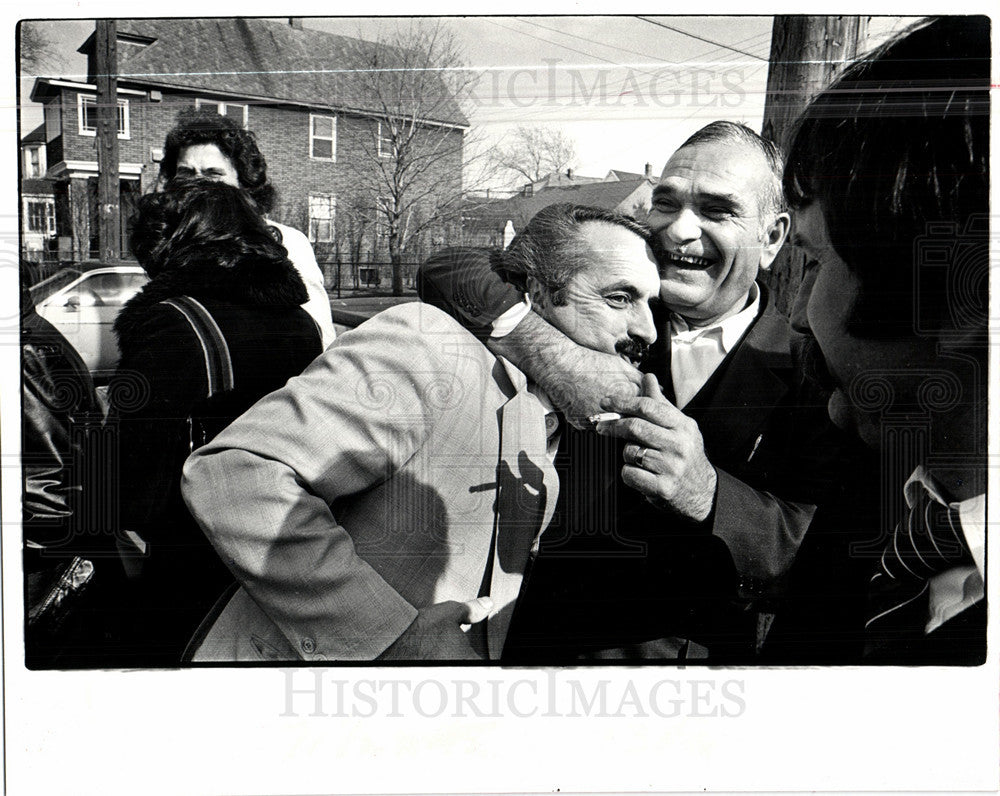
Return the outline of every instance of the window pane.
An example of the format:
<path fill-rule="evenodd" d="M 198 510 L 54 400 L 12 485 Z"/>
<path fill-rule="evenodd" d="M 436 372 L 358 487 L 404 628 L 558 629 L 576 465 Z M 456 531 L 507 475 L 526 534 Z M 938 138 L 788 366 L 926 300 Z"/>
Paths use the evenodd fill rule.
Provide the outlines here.
<path fill-rule="evenodd" d="M 29 232 L 44 232 L 44 205 L 36 202 L 30 202 L 27 204 L 28 228 Z"/>
<path fill-rule="evenodd" d="M 94 98 L 88 97 L 82 97 L 83 130 L 96 130 L 97 124 L 96 104 Z"/>
<path fill-rule="evenodd" d="M 123 306 L 148 280 L 146 276 L 141 274 L 124 274 L 115 273 L 102 275 L 97 279 L 84 283 L 100 298 L 103 306 Z"/>
<path fill-rule="evenodd" d="M 313 135 L 319 137 L 332 138 L 333 134 L 333 122 L 332 118 L 324 117 L 319 117 L 313 116 Z"/>
<path fill-rule="evenodd" d="M 330 220 L 313 219 L 310 224 L 311 237 L 314 242 L 323 242 L 332 240 L 332 224 Z"/>
<path fill-rule="evenodd" d="M 314 139 L 313 142 L 312 156 L 316 158 L 332 159 L 333 155 L 333 145 L 331 140 L 318 139 Z"/>
<path fill-rule="evenodd" d="M 226 111 L 225 115 L 230 118 L 236 121 L 242 126 L 244 122 L 246 105 L 237 103 L 226 103 L 225 110 Z"/>
<path fill-rule="evenodd" d="M 125 106 L 124 101 L 119 101 L 118 108 L 118 119 L 117 123 L 118 129 L 118 133 L 123 135 L 126 133 L 125 112 Z"/>

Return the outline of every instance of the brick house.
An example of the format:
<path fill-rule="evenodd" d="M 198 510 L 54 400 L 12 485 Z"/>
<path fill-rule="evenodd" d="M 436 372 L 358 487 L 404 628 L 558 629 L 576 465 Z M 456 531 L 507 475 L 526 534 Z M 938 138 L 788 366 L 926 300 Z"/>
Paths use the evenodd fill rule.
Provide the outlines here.
<path fill-rule="evenodd" d="M 651 204 L 652 191 L 656 183 L 647 165 L 646 175 L 612 170 L 604 180 L 573 183 L 562 182 L 554 187 L 545 187 L 536 191 L 533 184 L 526 185 L 520 193 L 509 198 L 496 200 L 481 199 L 467 201 L 463 219 L 466 245 L 491 247 L 505 247 L 516 233 L 541 209 L 552 204 L 567 203 L 599 207 L 631 215 L 641 221 L 646 221 Z"/>
<path fill-rule="evenodd" d="M 117 20 L 119 163 L 123 228 L 137 198 L 156 184 L 165 136 L 183 107 L 210 107 L 253 130 L 268 164 L 268 174 L 278 194 L 271 218 L 307 232 L 331 286 L 340 279 L 372 282 L 384 278 L 386 196 L 379 193 L 378 175 L 393 164 L 392 120 L 407 115 L 420 135 L 445 141 L 447 154 L 425 178 L 435 187 L 422 201 L 453 201 L 462 191 L 462 144 L 469 123 L 452 97 L 439 90 L 433 107 L 394 106 L 372 92 L 370 63 L 387 60 L 379 44 L 303 28 L 295 19 L 286 24 L 269 19 L 211 19 Z M 78 50 L 88 56 L 88 82 L 38 77 L 30 98 L 43 104 L 47 176 L 54 180 L 57 234 L 70 242 L 73 260 L 82 260 L 96 252 L 96 96 L 93 34 Z M 417 263 L 446 235 L 433 229 L 411 241 L 405 253 L 408 262 Z"/>
<path fill-rule="evenodd" d="M 56 249 L 55 181 L 45 176 L 47 171 L 44 126 L 40 125 L 25 136 L 20 143 L 20 164 L 22 258 L 27 261 L 40 263 L 55 257 Z"/>

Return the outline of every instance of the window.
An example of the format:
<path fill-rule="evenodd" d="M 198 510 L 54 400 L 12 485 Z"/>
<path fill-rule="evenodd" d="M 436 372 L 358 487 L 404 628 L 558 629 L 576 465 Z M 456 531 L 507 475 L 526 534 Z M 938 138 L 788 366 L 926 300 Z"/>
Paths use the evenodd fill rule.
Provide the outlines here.
<path fill-rule="evenodd" d="M 78 112 L 79 134 L 89 136 L 96 136 L 97 124 L 97 111 L 96 96 L 78 94 Z M 117 102 L 118 108 L 118 139 L 130 139 L 129 118 L 129 100 L 119 98 Z"/>
<path fill-rule="evenodd" d="M 316 159 L 336 161 L 336 117 L 315 115 L 310 114 L 310 157 Z"/>
<path fill-rule="evenodd" d="M 326 195 L 309 195 L 309 242 L 329 242 L 333 240 L 336 203 L 335 197 Z"/>
<path fill-rule="evenodd" d="M 248 105 L 245 103 L 240 103 L 224 101 L 220 101 L 197 98 L 195 100 L 195 107 L 199 109 L 206 108 L 216 111 L 220 115 L 230 118 L 242 125 L 245 130 L 248 126 Z"/>
<path fill-rule="evenodd" d="M 79 294 L 86 296 L 90 295 L 96 299 L 93 303 L 98 306 L 123 306 L 130 299 L 149 281 L 149 277 L 143 273 L 127 273 L 112 272 L 87 275 L 77 287 Z"/>
<path fill-rule="evenodd" d="M 388 122 L 383 122 L 379 121 L 377 133 L 377 153 L 380 158 L 390 158 L 393 154 L 393 142 L 391 128 Z"/>
<path fill-rule="evenodd" d="M 26 200 L 25 211 L 28 232 L 54 236 L 56 230 L 55 223 L 55 206 L 54 201 L 41 199 L 37 200 Z"/>
<path fill-rule="evenodd" d="M 62 127 L 62 105 L 58 102 L 50 102 L 45 105 L 43 110 L 45 126 L 45 141 L 49 142 L 63 134 Z"/>
<path fill-rule="evenodd" d="M 25 149 L 25 167 L 24 176 L 28 178 L 38 178 L 43 176 L 44 169 L 42 166 L 42 152 L 40 146 L 32 146 Z"/>

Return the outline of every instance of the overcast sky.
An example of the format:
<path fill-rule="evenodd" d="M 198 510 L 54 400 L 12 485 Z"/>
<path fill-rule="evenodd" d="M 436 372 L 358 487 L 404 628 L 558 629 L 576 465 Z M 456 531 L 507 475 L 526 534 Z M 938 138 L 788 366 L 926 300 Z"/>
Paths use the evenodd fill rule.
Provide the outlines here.
<path fill-rule="evenodd" d="M 668 17 L 580 16 L 576 17 L 451 17 L 444 20 L 463 48 L 466 63 L 480 75 L 471 107 L 471 122 L 488 145 L 501 141 L 519 124 L 556 125 L 575 140 L 578 156 L 575 165 L 578 174 L 602 176 L 612 168 L 640 173 L 648 162 L 658 174 L 669 154 L 695 129 L 716 118 L 743 121 L 758 129 L 762 118 L 772 17 Z M 54 76 L 82 78 L 85 59 L 75 51 L 93 29 L 93 21 L 43 22 L 58 51 L 47 71 Z M 375 39 L 412 22 L 408 19 L 384 18 L 307 18 L 304 25 L 340 34 Z M 29 101 L 32 76 L 22 76 L 22 134 L 41 123 L 40 108 Z M 874 18 L 870 26 L 871 41 L 877 43 L 913 18 Z"/>

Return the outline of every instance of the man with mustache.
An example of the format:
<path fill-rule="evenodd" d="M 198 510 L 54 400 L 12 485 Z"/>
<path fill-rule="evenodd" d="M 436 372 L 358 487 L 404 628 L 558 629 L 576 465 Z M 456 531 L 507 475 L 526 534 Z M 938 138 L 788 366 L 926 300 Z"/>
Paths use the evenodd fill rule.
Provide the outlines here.
<path fill-rule="evenodd" d="M 302 375 L 265 398 L 187 460 L 182 491 L 192 512 L 242 587 L 195 642 L 195 660 L 444 660 L 500 657 L 523 575 L 538 539 L 551 520 L 559 487 L 553 463 L 561 424 L 547 397 L 514 366 L 496 357 L 453 319 L 430 305 L 410 303 L 385 311 L 335 341 Z M 658 292 L 658 275 L 647 246 L 648 230 L 631 219 L 595 208 L 559 204 L 540 211 L 494 263 L 497 273 L 531 298 L 533 311 L 581 345 L 633 363 L 656 337 L 648 301 Z"/>
<path fill-rule="evenodd" d="M 624 419 L 598 423 L 598 432 L 625 440 L 622 482 L 648 498 L 638 501 L 633 491 L 614 489 L 604 505 L 594 506 L 595 488 L 606 475 L 596 443 L 581 441 L 570 473 L 579 488 L 567 490 L 564 533 L 547 536 L 516 619 L 522 660 L 561 660 L 579 655 L 675 658 L 703 654 L 706 645 L 716 659 L 747 655 L 759 635 L 754 614 L 742 610 L 741 600 L 762 595 L 788 570 L 828 480 L 826 467 L 828 421 L 801 399 L 790 352 L 788 325 L 755 277 L 772 263 L 785 240 L 789 224 L 781 187 L 782 157 L 777 147 L 741 124 L 714 121 L 691 136 L 670 159 L 654 192 L 649 220 L 660 271 L 660 344 L 653 349 L 647 376 L 584 351 L 529 314 L 505 337 L 491 337 L 488 344 L 530 372 L 575 420 L 604 410 L 619 413 Z M 505 309 L 497 324 L 505 332 L 519 312 L 515 294 L 498 301 L 496 288 L 481 285 L 484 275 L 439 257 L 425 267 L 423 278 L 428 297 L 454 296 L 458 312 L 474 325 Z M 641 386 L 641 396 L 621 395 L 623 383 Z M 603 536 L 614 540 L 601 551 L 592 540 Z M 664 644 L 647 642 L 670 635 Z"/>

